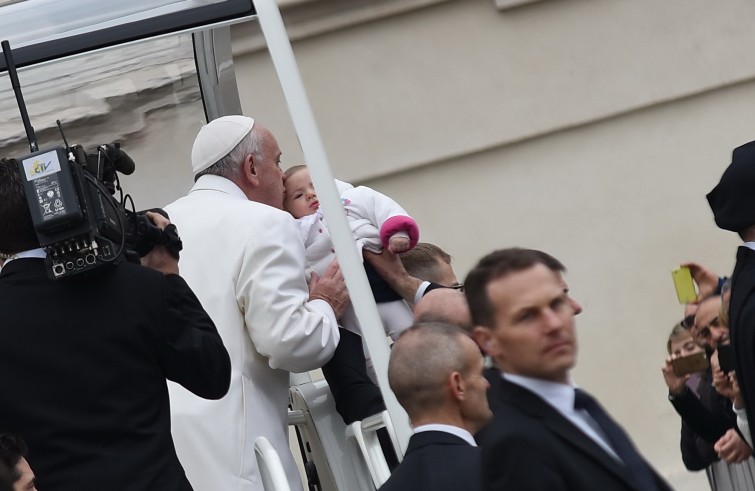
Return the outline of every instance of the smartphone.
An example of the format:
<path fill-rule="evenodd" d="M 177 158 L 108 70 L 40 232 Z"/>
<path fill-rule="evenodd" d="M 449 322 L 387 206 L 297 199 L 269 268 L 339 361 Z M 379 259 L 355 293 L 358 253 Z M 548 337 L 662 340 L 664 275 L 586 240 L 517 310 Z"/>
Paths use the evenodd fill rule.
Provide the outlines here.
<path fill-rule="evenodd" d="M 709 366 L 709 361 L 705 353 L 706 352 L 699 352 L 687 356 L 676 358 L 671 361 L 674 373 L 679 377 L 694 373 L 705 371 Z"/>
<path fill-rule="evenodd" d="M 723 373 L 727 374 L 730 372 L 735 370 L 734 365 L 733 352 L 729 343 L 724 345 L 718 345 L 717 348 L 719 364 L 721 369 Z"/>
<path fill-rule="evenodd" d="M 685 304 L 693 302 L 697 299 L 697 294 L 691 273 L 688 267 L 681 267 L 672 271 L 672 275 L 678 299 L 681 304 Z"/>

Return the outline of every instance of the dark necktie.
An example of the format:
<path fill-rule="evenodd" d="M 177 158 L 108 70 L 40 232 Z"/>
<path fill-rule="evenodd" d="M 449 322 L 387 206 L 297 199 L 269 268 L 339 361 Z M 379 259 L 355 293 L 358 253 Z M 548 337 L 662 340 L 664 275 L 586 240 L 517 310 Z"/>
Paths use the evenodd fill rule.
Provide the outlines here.
<path fill-rule="evenodd" d="M 654 491 L 658 490 L 652 471 L 637 451 L 629 438 L 622 428 L 616 423 L 592 396 L 579 389 L 575 389 L 575 400 L 574 405 L 575 409 L 584 409 L 600 427 L 616 454 L 620 458 L 627 468 L 629 477 L 640 490 L 647 491 Z"/>

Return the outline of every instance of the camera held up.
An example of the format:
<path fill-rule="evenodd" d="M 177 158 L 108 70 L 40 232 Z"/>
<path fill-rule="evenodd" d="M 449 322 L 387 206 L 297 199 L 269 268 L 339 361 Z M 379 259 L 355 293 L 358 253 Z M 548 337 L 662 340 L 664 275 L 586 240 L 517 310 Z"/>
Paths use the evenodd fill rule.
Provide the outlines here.
<path fill-rule="evenodd" d="M 135 212 L 131 196 L 122 194 L 117 173 L 130 174 L 136 169 L 133 160 L 115 144 L 100 145 L 94 153 L 88 153 L 79 145 L 68 146 L 59 120 L 58 125 L 65 145 L 39 150 L 33 128 L 29 120 L 8 41 L 2 41 L 3 52 L 29 143 L 31 153 L 16 159 L 20 168 L 27 201 L 39 243 L 45 249 L 48 274 L 53 279 L 65 278 L 126 260 L 137 262 L 156 245 L 164 245 L 176 259 L 182 246 L 174 225 L 170 225 L 163 230 L 155 226 L 147 217 L 145 212 Z M 126 209 L 125 202 L 130 202 L 131 209 Z M 167 216 L 163 210 L 153 210 Z M 114 198 L 117 190 L 120 199 Z"/>
<path fill-rule="evenodd" d="M 87 154 L 81 146 L 62 146 L 36 152 L 18 159 L 24 183 L 27 201 L 40 244 L 47 253 L 46 263 L 50 277 L 56 279 L 78 274 L 126 259 L 136 262 L 156 245 L 166 245 L 174 256 L 178 257 L 181 245 L 174 226 L 164 231 L 153 225 L 143 212 L 128 211 L 123 203 L 131 200 L 128 195 L 115 199 L 114 194 L 120 189 L 117 172 L 129 174 L 134 170 L 134 163 L 117 144 L 99 146 L 96 153 Z"/>

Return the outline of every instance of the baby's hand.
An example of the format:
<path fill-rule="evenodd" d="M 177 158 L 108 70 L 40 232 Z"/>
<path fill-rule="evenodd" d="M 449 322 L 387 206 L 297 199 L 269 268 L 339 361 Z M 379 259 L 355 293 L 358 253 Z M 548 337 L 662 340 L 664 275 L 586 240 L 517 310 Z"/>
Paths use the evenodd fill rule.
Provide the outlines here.
<path fill-rule="evenodd" d="M 398 254 L 408 251 L 410 247 L 410 242 L 409 238 L 400 236 L 394 236 L 389 239 L 388 249 L 391 253 Z"/>

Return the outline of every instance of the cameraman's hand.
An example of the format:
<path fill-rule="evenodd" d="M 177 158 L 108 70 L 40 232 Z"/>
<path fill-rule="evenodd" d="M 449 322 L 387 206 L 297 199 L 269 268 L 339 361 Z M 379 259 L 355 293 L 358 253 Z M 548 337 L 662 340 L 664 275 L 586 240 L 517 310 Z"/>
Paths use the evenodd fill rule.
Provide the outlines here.
<path fill-rule="evenodd" d="M 161 245 L 156 245 L 148 254 L 141 258 L 141 265 L 157 270 L 165 274 L 179 274 L 178 260 L 172 256 L 166 247 Z M 146 212 L 147 218 L 156 226 L 162 230 L 164 230 L 166 226 L 170 224 L 169 220 L 160 214 L 152 212 Z"/>
<path fill-rule="evenodd" d="M 312 271 L 309 287 L 310 293 L 309 300 L 321 299 L 327 302 L 333 310 L 337 319 L 341 317 L 350 301 L 348 293 L 340 266 L 336 260 L 333 260 L 321 277 Z"/>
<path fill-rule="evenodd" d="M 685 387 L 687 380 L 691 377 L 688 375 L 682 376 L 678 376 L 674 373 L 672 361 L 676 356 L 668 356 L 664 365 L 661 369 L 663 374 L 664 380 L 669 389 L 670 394 L 678 395 L 682 393 Z"/>

